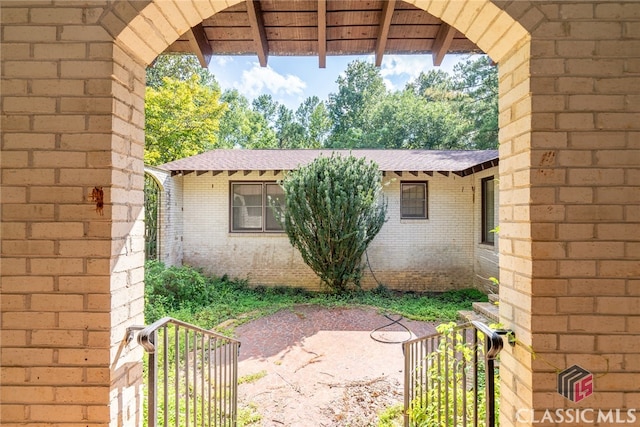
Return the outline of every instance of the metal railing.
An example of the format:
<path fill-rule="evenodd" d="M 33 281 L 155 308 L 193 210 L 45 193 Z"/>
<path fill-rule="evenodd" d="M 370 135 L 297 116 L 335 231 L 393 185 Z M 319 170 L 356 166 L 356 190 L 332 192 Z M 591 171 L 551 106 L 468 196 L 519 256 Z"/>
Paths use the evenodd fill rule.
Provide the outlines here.
<path fill-rule="evenodd" d="M 496 367 L 496 359 L 503 346 L 502 335 L 509 335 L 509 343 L 514 338 L 511 331 L 495 330 L 483 323 L 474 321 L 468 323 L 457 325 L 444 332 L 431 335 L 405 342 L 403 348 L 405 363 L 404 405 L 405 413 L 404 427 L 423 426 L 450 426 L 455 427 L 480 426 L 495 427 L 498 415 L 498 409 L 496 403 L 496 395 L 499 391 L 498 371 Z"/>
<path fill-rule="evenodd" d="M 166 426 L 188 427 L 213 426 L 235 426 L 237 418 L 237 370 L 240 342 L 224 336 L 169 317 L 165 317 L 142 329 L 138 335 L 138 343 L 148 352 L 147 407 L 147 427 Z"/>

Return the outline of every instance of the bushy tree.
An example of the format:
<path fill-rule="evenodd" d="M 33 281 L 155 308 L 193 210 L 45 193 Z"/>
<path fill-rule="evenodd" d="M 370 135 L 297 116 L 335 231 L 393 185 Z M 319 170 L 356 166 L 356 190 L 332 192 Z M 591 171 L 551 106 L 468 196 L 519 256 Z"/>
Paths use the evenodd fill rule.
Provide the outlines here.
<path fill-rule="evenodd" d="M 156 165 L 201 153 L 214 148 L 219 148 L 217 136 L 220 120 L 226 107 L 219 102 L 220 92 L 211 86 L 202 85 L 198 76 L 194 75 L 185 81 L 167 77 L 163 80 L 164 84 L 155 89 L 147 86 L 146 92 L 145 113 L 145 133 L 146 137 L 144 159 L 146 164 Z"/>
<path fill-rule="evenodd" d="M 331 157 L 321 156 L 309 164 L 287 174 L 283 181 L 285 196 L 285 209 L 283 215 L 284 228 L 292 245 L 299 250 L 303 259 L 328 287 L 335 292 L 343 292 L 354 287 L 359 287 L 362 273 L 362 257 L 369 244 L 380 230 L 386 220 L 387 205 L 382 196 L 381 176 L 377 164 L 350 156 L 344 157 L 334 153 Z"/>
<path fill-rule="evenodd" d="M 337 78 L 338 92 L 329 94 L 327 105 L 329 115 L 332 125 L 332 130 L 327 142 L 327 146 L 333 148 L 369 148 L 367 144 L 367 135 L 371 127 L 376 125 L 371 122 L 370 110 L 388 94 L 380 70 L 371 63 L 359 59 L 348 64 L 347 69 Z"/>
<path fill-rule="evenodd" d="M 471 59 L 457 64 L 454 68 L 455 80 L 454 89 L 464 95 L 456 99 L 458 100 L 460 113 L 472 122 L 472 131 L 469 136 L 473 143 L 475 149 L 494 149 L 498 147 L 498 132 L 499 128 L 498 119 L 498 70 L 497 65 L 493 63 L 488 56 L 482 56 L 477 59 Z"/>
<path fill-rule="evenodd" d="M 217 133 L 220 147 L 249 148 L 247 149 L 268 148 L 272 148 L 277 145 L 277 141 L 275 131 L 270 128 L 268 122 L 262 114 L 253 110 L 246 97 L 240 94 L 237 88 L 223 92 L 220 101 L 226 106 L 226 110 L 220 119 L 219 129 Z"/>
<path fill-rule="evenodd" d="M 218 83 L 215 79 L 214 75 L 207 69 L 202 67 L 195 55 L 189 54 L 161 54 L 156 59 L 153 64 L 146 69 L 146 86 L 156 89 L 164 85 L 164 77 L 170 77 L 182 81 L 190 80 L 194 75 L 198 76 L 198 80 L 201 85 L 208 86 L 220 90 Z"/>

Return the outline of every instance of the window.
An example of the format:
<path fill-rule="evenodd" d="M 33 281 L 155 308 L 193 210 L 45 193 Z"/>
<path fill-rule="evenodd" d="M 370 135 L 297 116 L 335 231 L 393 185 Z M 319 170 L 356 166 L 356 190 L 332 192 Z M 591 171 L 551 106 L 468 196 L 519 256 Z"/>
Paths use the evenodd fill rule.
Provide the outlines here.
<path fill-rule="evenodd" d="M 401 219 L 428 219 L 427 202 L 427 182 L 403 182 L 401 185 Z"/>
<path fill-rule="evenodd" d="M 284 207 L 284 193 L 281 187 L 277 183 L 258 182 L 244 182 L 240 183 L 231 183 L 231 231 L 236 232 L 279 232 L 283 231 L 282 227 L 278 219 L 278 215 Z"/>
<path fill-rule="evenodd" d="M 481 182 L 482 192 L 482 243 L 494 245 L 495 239 L 495 232 L 491 231 L 495 229 L 495 192 L 494 177 L 483 178 Z"/>

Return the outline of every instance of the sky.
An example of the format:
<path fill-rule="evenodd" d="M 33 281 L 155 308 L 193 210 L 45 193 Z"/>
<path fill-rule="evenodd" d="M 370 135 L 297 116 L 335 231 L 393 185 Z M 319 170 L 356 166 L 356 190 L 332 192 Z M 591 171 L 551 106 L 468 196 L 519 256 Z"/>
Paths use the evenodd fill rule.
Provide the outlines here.
<path fill-rule="evenodd" d="M 215 76 L 222 89 L 236 89 L 251 101 L 261 94 L 269 94 L 277 101 L 295 110 L 303 100 L 310 96 L 316 95 L 322 100 L 327 100 L 329 93 L 337 93 L 336 81 L 339 75 L 344 72 L 350 62 L 359 59 L 374 62 L 374 56 L 327 56 L 325 69 L 319 68 L 317 56 L 299 57 L 269 56 L 267 67 L 260 67 L 256 56 L 214 56 L 208 68 Z M 421 72 L 436 68 L 451 73 L 455 64 L 461 60 L 468 59 L 470 55 L 447 55 L 440 67 L 434 67 L 431 55 L 384 55 L 380 70 L 388 89 L 393 90 L 402 89 L 407 82 L 416 78 Z"/>

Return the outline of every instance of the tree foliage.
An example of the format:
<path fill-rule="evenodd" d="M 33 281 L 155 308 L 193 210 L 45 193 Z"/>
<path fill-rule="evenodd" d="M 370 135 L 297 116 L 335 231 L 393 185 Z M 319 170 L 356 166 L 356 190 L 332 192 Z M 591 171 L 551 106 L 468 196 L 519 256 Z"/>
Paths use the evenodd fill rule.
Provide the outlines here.
<path fill-rule="evenodd" d="M 146 70 L 146 86 L 157 89 L 164 84 L 164 77 L 170 77 L 182 81 L 186 81 L 191 79 L 193 75 L 198 76 L 199 83 L 206 86 L 210 86 L 219 90 L 218 83 L 208 69 L 202 68 L 196 56 L 195 55 L 175 54 L 164 54 L 157 57 L 156 61 Z"/>
<path fill-rule="evenodd" d="M 338 77 L 338 92 L 329 95 L 328 106 L 329 116 L 333 124 L 331 134 L 328 140 L 328 146 L 332 148 L 363 148 L 363 142 L 368 141 L 366 136 L 372 125 L 369 112 L 386 94 L 386 90 L 383 79 L 378 68 L 371 63 L 359 60 L 355 60 L 349 64 L 344 74 Z"/>
<path fill-rule="evenodd" d="M 146 122 L 145 127 L 146 138 L 144 159 L 147 164 L 156 165 L 201 153 L 210 149 L 219 147 L 218 138 L 219 121 L 223 114 L 225 107 L 219 103 L 220 92 L 215 88 L 200 84 L 198 76 L 194 75 L 186 81 L 165 77 L 162 85 L 157 88 L 147 87 L 145 107 Z"/>
<path fill-rule="evenodd" d="M 227 107 L 220 119 L 220 126 L 217 134 L 220 146 L 226 147 L 245 148 L 253 149 L 262 148 L 271 148 L 275 147 L 277 143 L 275 132 L 271 129 L 267 120 L 264 116 L 250 106 L 248 100 L 235 89 L 224 92 L 221 97 L 221 102 Z"/>
<path fill-rule="evenodd" d="M 462 99 L 460 108 L 461 114 L 470 119 L 473 123 L 470 137 L 476 149 L 489 149 L 498 147 L 498 132 L 499 128 L 498 117 L 498 73 L 497 68 L 486 55 L 476 60 L 463 62 L 456 65 L 454 69 L 455 77 L 455 83 L 454 87 L 465 95 Z"/>
<path fill-rule="evenodd" d="M 391 91 L 386 88 L 380 70 L 369 62 L 358 60 L 351 62 L 336 82 L 339 88 L 324 101 L 315 96 L 307 98 L 294 110 L 265 93 L 251 102 L 237 90 L 227 90 L 221 95 L 216 79 L 208 70 L 202 69 L 194 56 L 176 55 L 161 55 L 147 71 L 148 86 L 145 160 L 152 165 L 199 153 L 212 148 L 372 148 L 429 149 L 490 149 L 498 146 L 498 88 L 497 68 L 486 56 L 461 62 L 454 68 L 453 75 L 438 69 L 422 73 L 402 89 Z"/>
<path fill-rule="evenodd" d="M 344 157 L 334 154 L 330 157 L 321 156 L 309 164 L 287 174 L 283 182 L 285 194 L 285 209 L 283 215 L 284 228 L 292 245 L 299 250 L 303 259 L 328 287 L 335 292 L 342 292 L 354 287 L 359 287 L 362 271 L 362 257 L 369 244 L 380 230 L 386 220 L 387 205 L 382 198 L 381 176 L 377 164 L 350 156 Z"/>

